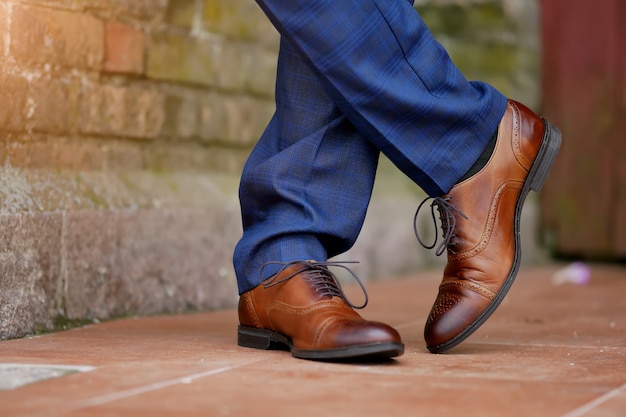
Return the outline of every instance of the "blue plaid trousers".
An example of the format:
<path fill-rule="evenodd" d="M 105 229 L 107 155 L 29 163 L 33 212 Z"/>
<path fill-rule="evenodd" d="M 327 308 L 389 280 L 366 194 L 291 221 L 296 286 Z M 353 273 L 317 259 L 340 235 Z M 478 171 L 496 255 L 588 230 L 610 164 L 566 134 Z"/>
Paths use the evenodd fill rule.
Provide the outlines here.
<path fill-rule="evenodd" d="M 444 48 L 437 42 L 409 0 L 256 0 L 281 35 L 276 87 L 276 111 L 244 167 L 239 192 L 244 232 L 235 250 L 233 259 L 240 293 L 250 290 L 277 271 L 277 267 L 260 268 L 269 261 L 324 260 L 347 251 L 355 242 L 362 226 L 370 199 L 380 152 L 384 153 L 400 170 L 431 196 L 443 195 L 464 175 L 484 150 L 504 113 L 506 98 L 486 83 L 467 81 L 452 62 Z"/>

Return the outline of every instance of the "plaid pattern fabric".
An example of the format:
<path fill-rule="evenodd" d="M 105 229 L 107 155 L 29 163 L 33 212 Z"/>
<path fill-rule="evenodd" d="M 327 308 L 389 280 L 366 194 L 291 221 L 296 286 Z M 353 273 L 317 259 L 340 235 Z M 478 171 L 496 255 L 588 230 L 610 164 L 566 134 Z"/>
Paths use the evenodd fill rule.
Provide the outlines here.
<path fill-rule="evenodd" d="M 240 194 L 244 233 L 235 250 L 234 261 L 240 293 L 252 289 L 275 271 L 266 267 L 267 277 L 258 277 L 264 262 L 308 259 L 323 260 L 346 251 L 353 245 L 361 229 L 371 194 L 379 153 L 383 152 L 403 172 L 431 196 L 443 195 L 463 176 L 482 152 L 504 113 L 506 98 L 487 84 L 467 81 L 450 60 L 444 48 L 435 41 L 409 0 L 256 0 L 282 35 L 276 89 L 276 112 L 247 162 L 241 179 Z"/>

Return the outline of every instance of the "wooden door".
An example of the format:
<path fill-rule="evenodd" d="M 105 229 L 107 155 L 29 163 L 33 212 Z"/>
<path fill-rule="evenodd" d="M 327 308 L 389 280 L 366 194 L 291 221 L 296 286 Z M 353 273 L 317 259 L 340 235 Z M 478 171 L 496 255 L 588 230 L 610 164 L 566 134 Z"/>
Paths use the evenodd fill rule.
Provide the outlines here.
<path fill-rule="evenodd" d="M 541 195 L 542 230 L 546 241 L 557 254 L 595 259 L 626 259 L 626 0 L 542 0 L 541 5 L 542 16 L 543 68 L 543 91 L 542 110 L 545 116 L 559 126 L 563 134 L 563 145 L 555 166 Z"/>

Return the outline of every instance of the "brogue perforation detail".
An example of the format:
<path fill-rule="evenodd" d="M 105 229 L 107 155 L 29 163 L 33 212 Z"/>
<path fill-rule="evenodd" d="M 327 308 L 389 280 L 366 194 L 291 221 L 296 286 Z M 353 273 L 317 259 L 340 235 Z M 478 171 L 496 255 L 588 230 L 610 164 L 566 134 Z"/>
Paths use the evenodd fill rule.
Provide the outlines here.
<path fill-rule="evenodd" d="M 526 169 L 532 164 L 532 161 L 529 161 L 524 154 L 522 147 L 521 140 L 522 136 L 521 127 L 521 118 L 520 111 L 517 105 L 509 101 L 509 105 L 512 110 L 513 114 L 512 142 L 515 156 L 518 160 L 523 168 Z"/>
<path fill-rule="evenodd" d="M 242 295 L 248 313 L 254 322 L 255 326 L 259 327 L 263 325 L 262 324 L 257 314 L 250 296 L 246 294 Z"/>
<path fill-rule="evenodd" d="M 431 310 L 431 311 L 427 320 L 427 323 L 431 323 L 439 316 L 444 314 L 454 306 L 462 301 L 461 297 L 453 294 L 445 293 L 440 293 L 437 298 L 435 303 Z"/>
<path fill-rule="evenodd" d="M 496 293 L 470 281 L 462 280 L 452 280 L 441 284 L 440 288 L 447 286 L 456 286 L 465 288 L 481 295 L 491 300 L 495 299 Z"/>
<path fill-rule="evenodd" d="M 491 207 L 480 239 L 474 247 L 465 251 L 456 253 L 449 254 L 449 262 L 456 262 L 466 260 L 477 255 L 486 249 L 491 239 L 496 224 L 497 218 L 498 208 L 504 197 L 505 192 L 512 189 L 521 189 L 522 183 L 506 182 L 498 190 L 495 196 Z"/>

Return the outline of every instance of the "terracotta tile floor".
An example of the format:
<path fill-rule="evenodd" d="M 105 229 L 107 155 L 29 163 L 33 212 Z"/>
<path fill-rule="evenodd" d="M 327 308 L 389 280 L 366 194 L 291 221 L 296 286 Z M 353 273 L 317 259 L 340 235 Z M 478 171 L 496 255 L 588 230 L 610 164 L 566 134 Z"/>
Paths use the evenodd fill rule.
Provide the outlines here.
<path fill-rule="evenodd" d="M 82 371 L 0 392 L 0 416 L 158 416 L 165 415 L 188 416 L 461 416 L 625 416 L 626 408 L 626 268 L 614 266 L 593 266 L 591 282 L 585 286 L 551 284 L 550 277 L 561 265 L 523 269 L 504 304 L 476 334 L 448 354 L 434 355 L 427 353 L 420 334 L 439 281 L 438 273 L 424 272 L 412 277 L 368 284 L 371 302 L 362 315 L 392 324 L 401 332 L 406 343 L 406 355 L 385 363 L 336 364 L 295 360 L 284 352 L 237 348 L 235 339 L 236 315 L 234 310 L 188 315 L 119 320 L 44 336 L 0 342 L 0 364 L 26 364 L 80 366 Z M 358 295 L 355 288 L 348 288 L 353 297 Z"/>

